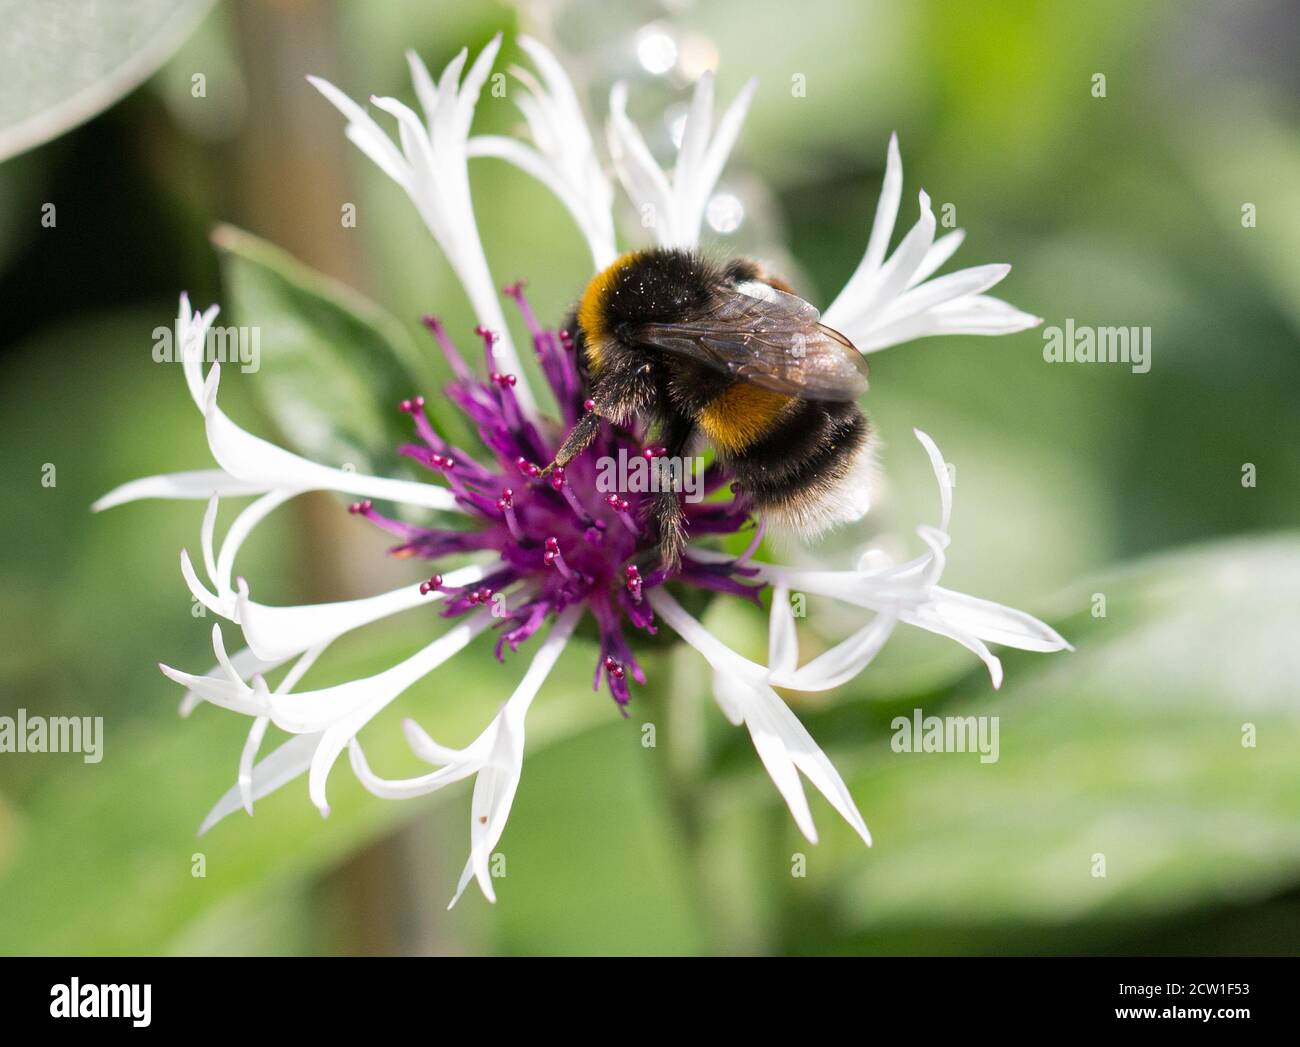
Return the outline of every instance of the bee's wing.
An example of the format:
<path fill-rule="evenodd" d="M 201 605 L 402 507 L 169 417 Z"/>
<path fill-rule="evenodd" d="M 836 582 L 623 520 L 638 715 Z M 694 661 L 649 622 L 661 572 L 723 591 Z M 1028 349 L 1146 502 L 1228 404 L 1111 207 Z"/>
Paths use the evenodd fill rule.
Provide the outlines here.
<path fill-rule="evenodd" d="M 764 284 L 746 283 L 722 293 L 707 313 L 680 323 L 650 323 L 637 328 L 637 340 L 667 351 L 678 353 L 757 386 L 804 399 L 851 402 L 866 392 L 868 368 L 862 355 L 845 336 L 821 324 L 818 309 L 802 299 Z"/>

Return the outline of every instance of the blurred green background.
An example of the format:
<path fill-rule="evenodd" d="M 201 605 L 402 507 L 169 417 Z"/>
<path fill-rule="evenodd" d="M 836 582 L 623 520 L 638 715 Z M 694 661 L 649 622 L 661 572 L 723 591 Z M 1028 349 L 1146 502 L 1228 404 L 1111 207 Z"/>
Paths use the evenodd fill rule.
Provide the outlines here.
<path fill-rule="evenodd" d="M 1286 2 L 890 2 L 530 4 L 256 0 L 192 8 L 168 44 L 157 2 L 121 5 L 114 33 L 72 17 L 82 37 L 146 56 L 142 85 L 90 120 L 0 165 L 0 329 L 5 510 L 0 519 L 0 713 L 105 716 L 105 760 L 89 766 L 73 755 L 0 755 L 0 951 L 7 953 L 1294 953 L 1300 946 L 1300 408 L 1300 144 L 1299 11 Z M 218 221 L 244 228 L 373 299 L 430 360 L 418 316 L 436 310 L 459 332 L 474 321 L 446 264 L 402 193 L 343 139 L 341 119 L 302 79 L 320 73 L 354 96 L 412 97 L 402 50 L 416 48 L 436 74 L 463 44 L 476 51 L 499 29 L 508 33 L 498 70 L 521 58 L 512 35 L 527 29 L 553 44 L 596 115 L 620 76 L 656 149 L 669 137 L 657 113 L 688 96 L 689 73 L 716 60 L 723 99 L 755 73 L 762 83 L 722 187 L 744 201 L 746 221 L 711 246 L 774 257 L 813 302 L 828 303 L 864 250 L 891 130 L 899 132 L 906 178 L 900 228 L 914 221 L 917 188 L 954 207 L 968 238 L 952 264 L 1014 263 L 997 293 L 1052 323 L 1150 326 L 1153 368 L 1045 364 L 1041 334 L 928 340 L 875 355 L 867 408 L 884 437 L 889 496 L 873 526 L 900 553 L 914 549 L 913 526 L 936 519 L 932 477 L 910 427 L 929 431 L 958 472 L 947 585 L 1039 613 L 1077 645 L 1073 655 L 1006 655 L 1007 683 L 996 693 L 973 658 L 934 636 L 900 632 L 868 673 L 836 693 L 788 698 L 846 778 L 877 842 L 869 852 L 815 795 L 820 845 L 802 840 L 750 746 L 713 707 L 702 662 L 689 650 L 656 653 L 629 722 L 588 687 L 593 648 L 571 649 L 532 712 L 524 777 L 501 848 L 508 865 L 493 908 L 472 889 L 454 912 L 443 911 L 468 850 L 468 786 L 402 805 L 369 797 L 343 768 L 331 777 L 332 817 L 322 822 L 299 781 L 196 840 L 198 821 L 234 778 L 246 723 L 210 706 L 184 722 L 156 661 L 205 671 L 211 621 L 194 618 L 176 555 L 198 546 L 200 504 L 144 502 L 92 517 L 95 497 L 135 476 L 210 464 L 179 370 L 151 361 L 152 329 L 172 322 L 180 289 L 239 316 L 242 294 L 208 238 Z M 241 568 L 267 603 L 371 594 L 417 577 L 331 498 L 311 495 L 281 512 L 249 545 Z M 487 159 L 471 166 L 477 212 L 497 282 L 525 276 L 540 312 L 557 319 L 589 276 L 587 250 L 556 201 L 515 169 Z M 362 735 L 380 773 L 413 773 L 397 723 L 410 714 L 449 744 L 473 738 L 519 675 L 480 647 L 414 688 Z M 891 752 L 889 719 L 913 710 L 999 715 L 1001 758 Z M 309 679 L 333 682 L 386 666 L 426 640 L 431 619 L 409 614 L 351 638 Z M 256 375 L 229 376 L 222 404 L 250 429 L 275 433 Z M 716 603 L 708 621 L 741 648 L 763 647 L 764 619 L 756 610 Z M 656 77 L 637 65 L 646 25 L 676 41 L 677 67 Z M 815 601 L 803 626 L 809 650 L 854 624 Z M 8 78 L 35 72 L 13 26 L 28 5 L 5 4 Z M 512 103 L 483 98 L 476 128 L 509 132 L 519 121 Z M 73 70 L 84 39 L 53 43 Z M 644 722 L 658 725 L 658 746 L 640 745 Z M 356 228 L 340 224 L 342 203 L 357 205 Z"/>

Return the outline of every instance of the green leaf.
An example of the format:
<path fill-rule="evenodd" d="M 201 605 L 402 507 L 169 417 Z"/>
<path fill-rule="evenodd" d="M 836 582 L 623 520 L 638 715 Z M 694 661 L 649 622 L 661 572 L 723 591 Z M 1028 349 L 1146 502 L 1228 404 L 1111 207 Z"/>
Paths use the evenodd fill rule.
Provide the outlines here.
<path fill-rule="evenodd" d="M 220 252 L 228 302 L 237 324 L 255 329 L 261 354 L 253 385 L 287 441 L 303 454 L 326 464 L 372 470 L 379 461 L 391 473 L 394 447 L 413 438 L 409 420 L 395 409 L 399 401 L 433 386 L 429 370 L 404 328 L 392 317 L 353 290 L 299 263 L 280 249 L 241 230 L 223 225 L 214 230 L 212 240 Z"/>
<path fill-rule="evenodd" d="M 51 139 L 85 121 L 116 102 L 152 74 L 186 38 L 210 7 L 213 0 L 118 0 L 114 3 L 88 5 L 80 0 L 44 0 L 39 4 L 22 0 L 0 2 L 0 22 L 6 27 L 0 46 L 0 161 Z"/>

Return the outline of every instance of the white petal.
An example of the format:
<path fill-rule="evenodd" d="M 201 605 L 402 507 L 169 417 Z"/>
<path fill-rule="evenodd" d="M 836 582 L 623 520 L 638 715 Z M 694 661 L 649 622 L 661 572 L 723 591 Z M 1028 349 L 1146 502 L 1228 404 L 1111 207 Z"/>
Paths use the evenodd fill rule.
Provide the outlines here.
<path fill-rule="evenodd" d="M 1073 650 L 1072 646 L 1050 626 L 1025 612 L 969 595 L 935 586 L 931 594 L 929 608 L 942 619 L 956 629 L 972 634 L 986 641 L 1023 650 L 1046 652 Z"/>
<path fill-rule="evenodd" d="M 400 800 L 424 795 L 477 773 L 481 762 L 476 758 L 458 759 L 434 771 L 418 777 L 403 779 L 384 779 L 373 772 L 366 761 L 360 744 L 353 738 L 349 744 L 349 752 L 352 769 L 363 786 L 374 795 L 384 799 Z"/>
<path fill-rule="evenodd" d="M 260 799 L 298 777 L 307 771 L 320 738 L 320 734 L 305 734 L 295 736 L 282 744 L 253 768 L 250 795 L 253 802 Z M 242 807 L 243 799 L 240 787 L 237 783 L 223 795 L 204 820 L 199 830 L 200 836 L 226 816 Z"/>
<path fill-rule="evenodd" d="M 887 165 L 868 243 L 862 259 L 840 293 L 824 313 L 825 323 L 837 328 L 847 322 L 853 310 L 852 303 L 863 301 L 875 285 L 893 232 L 901 199 L 902 181 L 902 168 L 896 132 L 891 135 L 887 152 Z"/>
<path fill-rule="evenodd" d="M 923 262 L 932 245 L 936 222 L 931 208 L 929 195 L 923 190 L 918 193 L 920 216 L 917 222 L 904 238 L 897 249 L 880 270 L 879 279 L 872 291 L 857 308 L 864 313 L 885 308 L 903 289 L 909 280 Z"/>
<path fill-rule="evenodd" d="M 456 624 L 447 632 L 415 655 L 377 675 L 322 690 L 271 697 L 271 715 L 276 725 L 296 733 L 324 729 L 320 743 L 313 758 L 309 776 L 309 794 L 314 804 L 324 813 L 328 813 L 325 786 L 329 772 L 338 756 L 362 727 L 413 684 L 449 659 L 492 623 L 492 615 L 486 610 Z"/>
<path fill-rule="evenodd" d="M 913 287 L 900 295 L 873 319 L 873 325 L 881 327 L 904 320 L 929 311 L 954 300 L 981 293 L 1001 281 L 1012 270 L 1008 264 L 991 264 L 960 270 Z"/>
<path fill-rule="evenodd" d="M 209 446 L 215 459 L 228 473 L 263 489 L 280 488 L 296 491 L 330 490 L 431 508 L 448 510 L 456 508 L 454 496 L 446 489 L 423 483 L 376 477 L 323 466 L 293 454 L 243 430 L 233 423 L 216 404 L 221 365 L 214 363 L 205 388 L 205 418 Z"/>
<path fill-rule="evenodd" d="M 647 207 L 653 223 L 656 239 L 662 246 L 673 243 L 677 236 L 674 199 L 666 177 L 653 157 L 640 133 L 626 114 L 627 87 L 620 81 L 611 88 L 609 118 L 607 126 L 608 142 L 611 159 L 627 193 L 645 221 Z"/>
<path fill-rule="evenodd" d="M 262 716 L 255 719 L 247 737 L 241 756 L 237 783 L 242 805 L 249 816 L 253 816 L 253 767 L 259 750 L 270 722 L 269 717 Z"/>
<path fill-rule="evenodd" d="M 437 88 L 424 62 L 414 50 L 407 50 L 406 56 L 413 85 L 427 121 L 431 120 L 432 114 L 437 110 Z"/>
<path fill-rule="evenodd" d="M 265 697 L 246 686 L 232 682 L 224 673 L 212 676 L 196 676 L 160 663 L 159 669 L 169 678 L 201 696 L 204 700 L 235 712 L 255 717 L 268 714 L 268 704 Z"/>
<path fill-rule="evenodd" d="M 377 166 L 397 182 L 402 183 L 407 166 L 400 152 L 379 126 L 366 111 L 330 82 L 316 76 L 308 76 L 307 80 L 348 119 L 350 132 L 349 137 Z"/>
<path fill-rule="evenodd" d="M 265 493 L 267 485 L 240 479 L 220 469 L 213 469 L 164 474 L 136 479 L 113 489 L 93 503 L 91 510 L 97 512 L 132 501 L 149 498 L 174 499 L 208 499 L 215 495 L 233 497 Z"/>
<path fill-rule="evenodd" d="M 901 200 L 903 174 L 897 133 L 893 132 L 890 137 L 887 149 L 887 164 L 871 232 L 862 265 L 865 270 L 872 271 L 879 269 L 887 253 L 889 241 L 892 236 Z"/>
<path fill-rule="evenodd" d="M 276 669 L 289 659 L 266 662 L 257 658 L 249 648 L 244 648 L 229 657 L 229 661 L 241 678 L 248 678 L 258 674 L 266 674 Z M 203 696 L 193 690 L 187 690 L 180 703 L 179 714 L 183 717 L 188 717 L 203 700 Z M 226 672 L 222 665 L 215 665 L 200 679 L 227 679 Z"/>
<path fill-rule="evenodd" d="M 832 689 L 850 681 L 862 672 L 879 652 L 892 634 L 897 618 L 891 614 L 879 613 L 857 632 L 800 668 L 773 673 L 771 679 L 773 685 L 803 691 L 819 691 Z"/>
<path fill-rule="evenodd" d="M 651 590 L 650 599 L 655 612 L 709 661 L 714 669 L 715 697 L 733 723 L 738 716 L 746 724 L 759 755 L 805 837 L 816 843 L 817 835 L 797 771 L 801 770 L 869 845 L 871 838 L 842 779 L 799 721 L 766 681 L 766 671 L 731 650 L 683 609 L 662 587 Z"/>
<path fill-rule="evenodd" d="M 677 165 L 673 169 L 672 184 L 678 195 L 677 199 L 681 200 L 681 191 L 688 188 L 699 175 L 708 145 L 708 136 L 714 123 L 714 75 L 711 70 L 706 70 L 695 83 L 694 93 L 690 98 L 690 107 L 686 113 L 686 121 L 681 131 L 681 146 L 677 147 Z"/>
<path fill-rule="evenodd" d="M 757 78 L 751 78 L 742 88 L 723 115 L 718 125 L 697 176 L 696 198 L 698 213 L 702 216 L 738 137 L 758 85 Z M 697 218 L 695 227 L 698 235 L 699 223 Z"/>
<path fill-rule="evenodd" d="M 953 256 L 964 240 L 965 234 L 963 230 L 957 229 L 941 237 L 932 244 L 921 264 L 908 281 L 909 288 L 918 284 L 927 279 Z"/>
<path fill-rule="evenodd" d="M 774 674 L 792 673 L 798 663 L 798 648 L 796 624 L 788 588 L 777 585 L 772 591 L 769 625 L 769 669 Z"/>
<path fill-rule="evenodd" d="M 756 747 L 801 829 L 811 842 L 818 842 L 801 784 L 795 774 L 792 787 L 786 775 L 786 766 L 799 769 L 867 844 L 871 845 L 871 836 L 842 778 L 794 714 L 770 687 L 755 687 L 746 700 L 745 719 Z M 780 768 L 781 778 L 772 770 L 775 763 Z M 764 749 L 768 750 L 770 757 L 763 757 Z"/>
<path fill-rule="evenodd" d="M 226 533 L 216 562 L 216 574 L 212 577 L 223 597 L 232 593 L 231 579 L 236 556 L 243 543 L 256 527 L 261 522 L 273 511 L 296 494 L 292 489 L 271 492 L 252 503 L 239 514 Z"/>
<path fill-rule="evenodd" d="M 237 601 L 238 619 L 250 648 L 262 659 L 271 660 L 287 657 L 383 618 L 415 607 L 435 604 L 446 596 L 443 592 L 420 593 L 420 582 L 367 598 L 319 604 L 276 607 L 249 601 L 247 586 L 241 586 Z M 490 569 L 476 565 L 459 569 L 446 575 L 443 584 L 454 587 L 471 584 L 484 578 Z"/>
<path fill-rule="evenodd" d="M 472 875 L 489 901 L 495 901 L 488 864 L 489 856 L 502 835 L 521 775 L 524 749 L 524 723 L 527 711 L 567 643 L 583 611 L 582 605 L 573 605 L 560 615 L 530 664 L 526 674 L 497 718 L 497 731 L 487 756 L 487 762 L 477 779 L 471 805 L 471 854 L 448 909 L 455 905 Z"/>
<path fill-rule="evenodd" d="M 930 606 L 923 606 L 915 610 L 903 610 L 899 612 L 900 620 L 953 640 L 974 653 L 985 663 L 995 689 L 1000 688 L 1003 677 L 1001 662 L 978 637 L 963 631 L 944 620 Z"/>
<path fill-rule="evenodd" d="M 914 428 L 913 433 L 926 451 L 940 492 L 941 506 L 941 519 L 937 530 L 946 534 L 950 529 L 953 490 L 952 483 L 952 475 L 943 456 L 934 440 L 922 430 Z"/>

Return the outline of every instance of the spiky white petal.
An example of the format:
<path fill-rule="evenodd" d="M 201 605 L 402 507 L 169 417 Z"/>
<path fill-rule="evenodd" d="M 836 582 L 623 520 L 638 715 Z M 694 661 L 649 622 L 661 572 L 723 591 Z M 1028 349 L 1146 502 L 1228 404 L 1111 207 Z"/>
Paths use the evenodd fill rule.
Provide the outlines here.
<path fill-rule="evenodd" d="M 440 767 L 430 774 L 403 780 L 385 780 L 370 769 L 360 745 L 354 738 L 349 748 L 354 773 L 367 789 L 384 798 L 401 799 L 426 794 L 475 774 L 476 780 L 471 805 L 471 853 L 448 908 L 456 904 L 471 879 L 476 879 L 487 900 L 495 901 L 487 859 L 502 835 L 522 772 L 524 745 L 524 725 L 527 711 L 569 640 L 584 608 L 577 604 L 561 613 L 533 658 L 522 680 L 496 717 L 478 737 L 463 749 L 452 749 L 439 745 L 410 720 L 405 726 L 415 752 Z"/>
<path fill-rule="evenodd" d="M 569 211 L 587 241 L 596 272 L 607 267 L 617 256 L 612 216 L 613 191 L 598 158 L 576 92 L 559 62 L 542 43 L 524 35 L 517 39 L 541 75 L 541 83 L 526 68 L 510 67 L 524 89 L 513 96 L 528 126 L 533 146 L 506 136 L 477 136 L 467 143 L 470 157 L 496 157 L 510 162 L 546 185 Z"/>
<path fill-rule="evenodd" d="M 651 605 L 681 638 L 697 650 L 713 667 L 714 695 L 731 722 L 746 726 L 760 758 L 802 832 L 812 843 L 818 840 L 798 771 L 803 773 L 869 846 L 871 836 L 844 782 L 822 750 L 769 683 L 768 670 L 733 651 L 695 619 L 662 587 L 650 593 Z"/>
<path fill-rule="evenodd" d="M 671 178 L 659 167 L 639 130 L 626 114 L 627 86 L 620 82 L 611 91 L 607 136 L 610 153 L 621 182 L 662 247 L 692 248 L 698 245 L 705 210 L 742 125 L 758 84 L 755 78 L 746 83 L 713 129 L 714 88 L 713 73 L 705 72 L 697 82 L 685 122 Z"/>
<path fill-rule="evenodd" d="M 952 478 L 937 444 L 921 430 L 913 430 L 928 456 L 939 491 L 940 519 L 938 527 L 923 525 L 916 530 L 928 552 L 904 563 L 867 566 L 865 561 L 852 570 L 806 569 L 752 561 L 757 577 L 774 585 L 771 613 L 770 683 L 805 691 L 825 690 L 846 683 L 869 665 L 900 621 L 946 637 L 968 648 L 986 663 L 995 687 L 1001 685 L 1002 666 L 987 646 L 988 642 L 1039 652 L 1062 651 L 1070 646 L 1053 628 L 1028 614 L 999 604 L 942 588 L 938 583 L 946 563 L 952 507 Z M 828 597 L 875 612 L 875 617 L 854 634 L 802 667 L 797 667 L 797 642 L 788 594 L 791 590 Z M 723 554 L 695 549 L 688 555 L 706 562 L 727 559 Z"/>
<path fill-rule="evenodd" d="M 868 244 L 859 265 L 832 304 L 824 311 L 823 322 L 847 335 L 862 352 L 871 352 L 914 339 L 939 334 L 1003 335 L 1035 326 L 1042 320 L 982 292 L 1004 279 L 1011 266 L 989 265 L 962 270 L 925 283 L 931 275 L 952 256 L 964 236 L 959 229 L 935 241 L 935 219 L 927 193 L 919 192 L 920 217 L 886 261 L 886 254 L 901 200 L 902 164 L 896 135 L 891 135 L 883 184 Z"/>
<path fill-rule="evenodd" d="M 461 79 L 469 52 L 463 48 L 444 70 L 436 86 L 423 63 L 413 54 L 407 54 L 425 121 L 397 99 L 372 97 L 373 104 L 396 119 L 400 150 L 367 112 L 329 82 L 313 76 L 307 78 L 348 120 L 346 136 L 406 192 L 461 283 L 481 324 L 499 336 L 492 349 L 499 371 L 517 375 L 514 392 L 526 417 L 537 418 L 537 406 L 506 323 L 475 220 L 468 178 L 469 132 L 479 95 L 498 52 L 502 38 L 499 33 L 484 48 Z"/>

